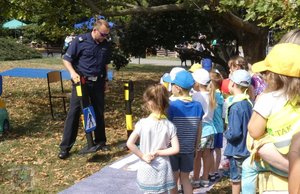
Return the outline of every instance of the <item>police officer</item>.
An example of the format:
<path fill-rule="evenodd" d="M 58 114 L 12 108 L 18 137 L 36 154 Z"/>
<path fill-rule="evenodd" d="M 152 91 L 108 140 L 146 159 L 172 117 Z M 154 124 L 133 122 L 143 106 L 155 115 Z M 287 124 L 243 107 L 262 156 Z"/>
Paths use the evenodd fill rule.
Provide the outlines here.
<path fill-rule="evenodd" d="M 74 144 L 78 133 L 79 120 L 81 113 L 81 106 L 80 99 L 77 95 L 75 86 L 80 80 L 80 76 L 85 79 L 89 97 L 90 97 L 91 103 L 94 109 L 96 118 L 96 128 L 94 132 L 95 137 L 94 142 L 100 145 L 100 148 L 106 148 L 106 140 L 104 116 L 104 92 L 106 87 L 107 77 L 107 65 L 110 63 L 111 51 L 109 42 L 107 41 L 107 37 L 110 31 L 108 23 L 104 20 L 97 20 L 94 25 L 92 32 L 80 35 L 75 38 L 63 58 L 63 64 L 69 72 L 73 81 L 72 92 L 70 103 L 70 109 L 66 118 L 60 150 L 58 157 L 62 159 L 68 158 L 70 150 Z"/>

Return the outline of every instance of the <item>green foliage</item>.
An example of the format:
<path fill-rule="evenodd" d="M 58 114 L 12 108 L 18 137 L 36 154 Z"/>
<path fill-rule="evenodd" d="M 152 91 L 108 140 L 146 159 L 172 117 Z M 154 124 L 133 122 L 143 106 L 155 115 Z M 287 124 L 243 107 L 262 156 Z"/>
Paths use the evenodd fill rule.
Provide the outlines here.
<path fill-rule="evenodd" d="M 114 43 L 112 50 L 112 58 L 113 64 L 111 65 L 115 68 L 113 69 L 120 70 L 122 68 L 127 66 L 130 60 L 129 57 L 129 55 L 124 53 L 120 48 L 116 47 L 116 46 Z"/>
<path fill-rule="evenodd" d="M 136 15 L 132 16 L 130 20 L 128 20 L 123 24 L 124 28 L 122 28 L 119 34 L 120 38 L 121 49 L 126 53 L 136 56 L 144 57 L 146 49 L 156 47 L 162 47 L 166 49 L 173 50 L 175 45 L 193 39 L 197 38 L 199 32 L 204 32 L 208 29 L 205 16 L 196 11 L 191 12 L 185 11 L 176 12 L 172 12 L 153 14 L 146 14 Z"/>
<path fill-rule="evenodd" d="M 4 17 L 7 19 L 15 18 L 16 19 L 20 19 L 24 21 L 29 25 L 24 31 L 25 35 L 27 39 L 32 40 L 39 42 L 46 42 L 52 44 L 62 43 L 65 36 L 71 33 L 74 29 L 74 24 L 80 22 L 88 17 L 92 16 L 91 10 L 89 9 L 83 1 L 71 0 L 66 1 L 56 0 L 47 1 L 45 0 L 38 1 L 32 0 L 6 0 L 9 5 L 9 9 L 4 12 L 5 13 Z"/>
<path fill-rule="evenodd" d="M 241 18 L 247 21 L 257 24 L 258 26 L 271 28 L 282 29 L 291 29 L 296 27 L 300 25 L 299 17 L 300 11 L 300 1 L 296 1 L 292 0 L 288 1 L 278 0 L 255 0 L 257 1 L 245 0 L 241 1 L 235 0 L 221 0 L 219 8 L 222 11 L 230 11 L 234 13 Z"/>
<path fill-rule="evenodd" d="M 174 11 L 172 12 L 142 15 L 135 15 L 128 19 L 124 23 L 120 36 L 120 46 L 125 53 L 138 57 L 145 57 L 145 52 L 147 48 L 157 48 L 162 47 L 169 50 L 173 50 L 175 45 L 182 44 L 186 41 L 192 44 L 199 41 L 198 38 L 199 33 L 205 34 L 207 38 L 205 47 L 210 48 L 210 42 L 215 39 L 218 39 L 218 44 L 225 47 L 229 46 L 232 47 L 232 41 L 238 39 L 234 35 L 231 30 L 209 19 L 214 16 L 209 12 L 187 11 Z M 217 57 L 221 57 L 221 61 L 227 61 L 232 54 L 232 53 L 223 54 L 214 53 Z M 160 0 L 156 0 L 156 4 Z M 224 49 L 226 52 L 228 49 Z"/>
<path fill-rule="evenodd" d="M 134 56 L 143 56 L 145 55 L 145 51 L 149 44 L 150 38 L 148 33 L 151 29 L 147 29 L 147 21 L 145 21 L 140 15 L 135 18 L 131 20 L 128 24 L 124 24 L 125 27 L 122 32 L 119 32 L 120 38 L 120 46 L 123 51 L 128 54 L 130 54 Z"/>
<path fill-rule="evenodd" d="M 26 46 L 19 43 L 16 43 L 15 40 L 6 38 L 0 38 L 0 61 L 9 60 L 19 60 L 37 58 L 42 58 L 42 54 L 33 49 L 26 47 Z"/>
<path fill-rule="evenodd" d="M 208 1 L 198 0 L 143 0 L 139 1 L 133 0 L 112 0 L 108 1 L 104 0 L 91 1 L 75 0 L 42 0 L 38 1 L 34 0 L 2 0 L 0 3 L 0 23 L 13 18 L 21 20 L 28 24 L 35 24 L 31 27 L 28 27 L 24 32 L 24 37 L 26 41 L 46 42 L 50 44 L 62 44 L 64 37 L 74 31 L 73 24 L 81 22 L 100 13 L 107 16 L 120 16 L 108 19 L 115 22 L 117 19 L 125 23 L 118 22 L 123 28 L 120 34 L 120 48 L 123 49 L 124 53 L 136 56 L 144 56 L 146 48 L 161 46 L 169 50 L 173 49 L 174 45 L 194 38 L 199 31 L 209 36 L 208 32 L 215 35 L 221 36 L 220 31 L 215 29 L 221 29 L 222 34 L 233 34 L 234 39 L 240 39 L 238 43 L 243 43 L 250 38 L 256 44 L 260 44 L 263 35 L 265 40 L 267 30 L 286 31 L 300 26 L 300 0 L 290 0 L 212 0 Z M 221 19 L 228 16 L 234 19 L 225 19 L 224 23 Z M 161 4 L 165 8 L 157 9 Z M 260 34 L 253 38 L 252 34 Z M 242 47 L 248 47 L 245 43 Z M 173 11 L 175 6 L 177 11 Z M 220 22 L 217 25 L 215 21 Z M 224 27 L 220 28 L 220 24 Z M 147 8 L 154 8 L 150 10 Z"/>

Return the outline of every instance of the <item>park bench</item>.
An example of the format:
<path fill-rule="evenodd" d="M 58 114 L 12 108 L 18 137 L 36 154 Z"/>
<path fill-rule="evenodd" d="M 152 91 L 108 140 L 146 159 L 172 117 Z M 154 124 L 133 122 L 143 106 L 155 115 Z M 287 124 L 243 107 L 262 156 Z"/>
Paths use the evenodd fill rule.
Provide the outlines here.
<path fill-rule="evenodd" d="M 193 65 L 195 63 L 200 63 L 200 62 L 202 58 L 199 53 L 200 52 L 194 49 L 191 49 L 183 47 L 175 47 L 174 51 L 175 50 L 178 54 L 178 58 L 179 57 L 181 61 L 181 65 L 182 67 L 184 62 L 185 63 L 185 67 L 187 67 L 187 65 L 186 61 L 189 60 L 191 61 L 191 65 Z"/>
<path fill-rule="evenodd" d="M 177 57 L 177 53 L 176 52 L 163 49 L 159 49 L 161 50 L 157 50 L 157 56 L 172 57 Z"/>
<path fill-rule="evenodd" d="M 53 58 L 53 54 L 56 53 L 60 53 L 61 55 L 61 57 L 64 53 L 62 47 L 46 47 L 46 49 L 47 57 L 51 55 Z"/>

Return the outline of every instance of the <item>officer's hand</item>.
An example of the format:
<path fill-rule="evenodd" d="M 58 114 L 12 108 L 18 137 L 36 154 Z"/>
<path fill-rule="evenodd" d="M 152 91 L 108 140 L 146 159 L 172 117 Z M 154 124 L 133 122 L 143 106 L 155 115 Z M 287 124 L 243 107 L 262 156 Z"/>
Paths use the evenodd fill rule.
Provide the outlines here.
<path fill-rule="evenodd" d="M 71 77 L 73 81 L 75 84 L 80 82 L 80 76 L 75 72 L 73 73 L 71 73 Z"/>

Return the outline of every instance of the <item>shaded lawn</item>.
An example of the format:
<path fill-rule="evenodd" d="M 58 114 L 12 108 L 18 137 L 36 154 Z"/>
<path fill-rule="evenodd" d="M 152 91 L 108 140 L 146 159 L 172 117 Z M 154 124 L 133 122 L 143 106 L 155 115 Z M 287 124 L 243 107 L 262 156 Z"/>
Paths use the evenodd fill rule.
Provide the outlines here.
<path fill-rule="evenodd" d="M 111 151 L 103 152 L 99 151 L 88 155 L 78 155 L 78 153 L 86 144 L 85 135 L 81 126 L 79 132 L 76 143 L 71 151 L 71 157 L 66 160 L 59 160 L 57 156 L 59 149 L 59 144 L 61 139 L 65 116 L 60 101 L 56 101 L 55 109 L 56 117 L 54 121 L 51 116 L 48 99 L 47 83 L 46 79 L 31 79 L 25 78 L 3 77 L 3 93 L 1 98 L 5 101 L 10 118 L 12 131 L 0 138 L 0 189 L 1 193 L 56 193 L 72 185 L 86 177 L 98 171 L 103 167 L 128 153 L 128 152 L 118 146 L 126 141 L 127 135 L 125 121 L 125 110 L 123 84 L 125 80 L 132 80 L 134 84 L 134 100 L 132 104 L 133 120 L 134 123 L 143 116 L 147 115 L 141 106 L 141 97 L 144 90 L 147 86 L 158 82 L 163 73 L 168 72 L 173 67 L 144 65 L 131 65 L 114 73 L 114 79 L 110 84 L 110 91 L 106 93 L 106 110 L 105 114 L 108 143 L 111 147 Z M 0 62 L 0 72 L 16 67 L 64 69 L 60 58 L 45 58 L 41 59 L 18 61 L 10 61 Z M 224 184 L 216 187 L 216 190 L 212 190 L 212 193 L 218 193 L 228 187 L 228 182 Z M 71 89 L 70 81 L 64 81 L 64 86 L 67 91 Z"/>

